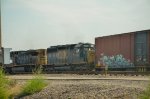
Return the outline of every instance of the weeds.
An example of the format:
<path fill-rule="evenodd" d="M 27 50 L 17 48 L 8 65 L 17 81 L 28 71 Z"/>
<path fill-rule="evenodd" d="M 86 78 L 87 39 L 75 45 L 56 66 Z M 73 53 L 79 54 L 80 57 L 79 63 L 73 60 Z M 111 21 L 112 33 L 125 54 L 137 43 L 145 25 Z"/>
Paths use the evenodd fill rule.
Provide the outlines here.
<path fill-rule="evenodd" d="M 41 91 L 46 85 L 45 81 L 44 80 L 41 76 L 36 76 L 36 77 L 28 81 L 23 88 L 23 90 L 21 94 L 21 96 L 29 95 L 34 93 L 37 92 Z"/>
<path fill-rule="evenodd" d="M 41 74 L 42 72 L 42 66 L 38 65 L 37 64 L 36 69 L 35 67 L 32 71 L 32 73 L 36 75 L 37 74 Z"/>
<path fill-rule="evenodd" d="M 8 91 L 5 89 L 5 87 L 0 86 L 0 99 L 8 99 L 9 97 Z"/>
<path fill-rule="evenodd" d="M 16 96 L 20 97 L 23 96 L 33 94 L 36 92 L 39 92 L 40 91 L 47 85 L 45 81 L 42 77 L 41 75 L 40 77 L 41 70 L 40 68 L 34 71 L 35 77 L 32 79 L 28 81 L 27 82 L 23 87 L 18 85 L 16 87 L 16 82 L 17 84 L 16 80 L 12 80 L 7 78 L 6 77 L 5 73 L 4 73 L 2 68 L 0 68 L 0 99 L 12 99 Z"/>
<path fill-rule="evenodd" d="M 13 99 L 15 95 L 16 96 L 19 92 L 20 93 L 21 86 L 19 86 L 17 85 L 16 87 L 17 81 L 15 80 L 10 79 L 6 78 L 6 76 L 2 68 L 0 66 L 0 99 Z"/>
<path fill-rule="evenodd" d="M 23 88 L 23 89 L 20 96 L 23 96 L 33 94 L 36 92 L 39 92 L 40 91 L 47 85 L 45 81 L 41 75 L 40 76 L 41 70 L 41 68 L 39 68 L 34 71 L 35 77 L 32 79 L 28 81 L 27 82 Z"/>
<path fill-rule="evenodd" d="M 150 82 L 147 88 L 140 97 L 140 99 L 150 99 Z"/>
<path fill-rule="evenodd" d="M 6 78 L 2 68 L 0 66 L 0 99 L 8 99 L 10 94 L 9 95 L 8 89 L 8 85 L 9 87 L 8 82 L 9 82 Z"/>

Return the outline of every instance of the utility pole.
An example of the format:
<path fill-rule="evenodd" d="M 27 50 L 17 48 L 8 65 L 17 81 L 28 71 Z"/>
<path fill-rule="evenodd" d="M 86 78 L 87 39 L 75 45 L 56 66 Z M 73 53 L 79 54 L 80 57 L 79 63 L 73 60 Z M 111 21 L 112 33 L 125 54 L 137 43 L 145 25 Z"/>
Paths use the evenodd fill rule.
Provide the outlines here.
<path fill-rule="evenodd" d="M 10 52 L 11 48 L 4 48 L 2 44 L 2 25 L 1 21 L 2 15 L 1 17 L 2 12 L 1 14 L 2 10 L 2 3 L 1 5 L 2 1 L 3 0 L 0 0 L 0 68 L 2 65 L 3 69 L 5 65 L 6 67 L 6 64 L 10 64 Z"/>
<path fill-rule="evenodd" d="M 0 1 L 0 68 L 2 66 L 4 61 L 3 57 L 3 53 L 2 42 L 2 38 L 1 31 L 2 33 L 1 24 L 1 0 Z"/>

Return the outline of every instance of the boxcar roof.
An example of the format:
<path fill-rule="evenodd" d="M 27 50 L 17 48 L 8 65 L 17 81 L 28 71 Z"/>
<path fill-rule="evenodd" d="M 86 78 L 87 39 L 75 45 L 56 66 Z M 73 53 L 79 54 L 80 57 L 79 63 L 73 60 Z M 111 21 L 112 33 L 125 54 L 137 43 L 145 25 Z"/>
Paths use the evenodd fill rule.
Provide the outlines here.
<path fill-rule="evenodd" d="M 95 39 L 107 37 L 115 36 L 128 34 L 133 33 L 142 32 L 146 31 L 150 31 L 150 29 L 146 30 L 143 30 L 130 32 L 117 34 L 105 36 L 97 37 Z"/>

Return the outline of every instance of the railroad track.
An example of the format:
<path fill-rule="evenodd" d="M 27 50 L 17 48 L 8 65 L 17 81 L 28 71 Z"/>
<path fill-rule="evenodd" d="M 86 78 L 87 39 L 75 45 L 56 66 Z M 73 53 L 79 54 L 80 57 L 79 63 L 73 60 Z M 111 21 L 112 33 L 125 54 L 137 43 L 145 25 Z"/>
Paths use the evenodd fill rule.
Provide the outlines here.
<path fill-rule="evenodd" d="M 66 75 L 56 74 L 57 75 L 53 74 L 55 75 L 48 74 L 44 74 L 42 75 L 45 80 L 52 80 L 56 81 L 54 80 L 59 81 L 63 80 L 68 81 L 85 81 L 100 80 L 104 80 L 111 81 L 115 80 L 126 81 L 148 81 L 150 80 L 149 77 L 135 77 L 129 76 L 127 77 L 123 76 L 125 77 L 121 76 L 105 76 L 97 75 L 99 76 L 87 75 L 70 75 L 64 74 Z M 6 77 L 9 77 L 7 78 L 18 80 L 29 80 L 35 77 L 34 75 L 10 75 Z"/>
<path fill-rule="evenodd" d="M 144 72 L 130 71 L 110 71 L 106 72 L 102 71 L 53 71 L 49 72 L 44 72 L 41 74 L 80 74 L 78 75 L 90 74 L 99 75 L 97 74 L 106 75 L 111 75 L 109 76 L 113 75 L 117 75 L 116 76 L 118 75 L 131 76 L 139 76 L 137 75 L 146 76 L 144 75 L 149 76 L 150 76 L 150 72 Z M 31 72 L 15 72 L 10 74 L 13 74 L 11 75 L 18 74 L 34 74 Z"/>

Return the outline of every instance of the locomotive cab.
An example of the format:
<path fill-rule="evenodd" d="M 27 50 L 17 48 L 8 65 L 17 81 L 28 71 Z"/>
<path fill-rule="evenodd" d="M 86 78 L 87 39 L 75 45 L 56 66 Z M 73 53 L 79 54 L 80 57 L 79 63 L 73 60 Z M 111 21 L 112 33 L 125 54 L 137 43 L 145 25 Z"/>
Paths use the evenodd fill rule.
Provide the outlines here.
<path fill-rule="evenodd" d="M 94 49 L 94 45 L 89 43 L 80 43 L 76 45 L 75 48 L 75 52 L 80 54 L 80 58 L 82 58 L 85 63 L 88 64 L 93 64 L 94 66 L 94 62 L 95 54 L 94 56 L 95 50 Z"/>

